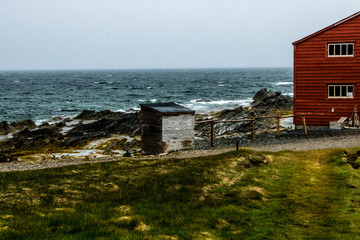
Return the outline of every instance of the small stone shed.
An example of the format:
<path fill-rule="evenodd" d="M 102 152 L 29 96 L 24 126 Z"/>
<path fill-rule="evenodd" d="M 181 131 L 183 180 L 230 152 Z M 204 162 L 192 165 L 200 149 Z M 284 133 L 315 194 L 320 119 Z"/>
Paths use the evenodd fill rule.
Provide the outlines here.
<path fill-rule="evenodd" d="M 141 120 L 142 154 L 158 154 L 183 149 L 191 148 L 194 142 L 194 133 L 195 111 L 172 102 L 166 103 L 140 104 L 141 110 Z"/>

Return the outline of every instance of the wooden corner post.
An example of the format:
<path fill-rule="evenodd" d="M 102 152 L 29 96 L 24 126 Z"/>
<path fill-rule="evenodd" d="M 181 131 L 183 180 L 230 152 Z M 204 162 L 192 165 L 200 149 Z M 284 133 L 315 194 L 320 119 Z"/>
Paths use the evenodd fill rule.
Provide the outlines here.
<path fill-rule="evenodd" d="M 252 119 L 251 122 L 251 141 L 254 141 L 255 136 L 254 123 L 255 119 Z"/>
<path fill-rule="evenodd" d="M 305 114 L 302 114 L 302 120 L 304 132 L 305 135 L 307 135 L 307 131 L 306 124 Z"/>
<path fill-rule="evenodd" d="M 277 116 L 277 135 L 279 138 L 280 134 L 280 116 Z"/>
<path fill-rule="evenodd" d="M 210 146 L 213 147 L 214 147 L 214 121 L 213 119 L 210 123 Z"/>

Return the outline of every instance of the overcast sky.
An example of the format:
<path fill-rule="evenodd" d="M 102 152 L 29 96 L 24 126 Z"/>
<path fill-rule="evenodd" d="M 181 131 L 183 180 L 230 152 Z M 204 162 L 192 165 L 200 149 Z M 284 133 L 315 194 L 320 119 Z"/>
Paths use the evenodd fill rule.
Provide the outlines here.
<path fill-rule="evenodd" d="M 350 15 L 360 10 L 359 0 L 224 0 L 0 0 L 0 69 L 5 70 L 46 69 L 118 69 L 141 68 L 192 68 L 255 67 L 273 67 L 292 66 L 292 42 L 308 35 Z"/>

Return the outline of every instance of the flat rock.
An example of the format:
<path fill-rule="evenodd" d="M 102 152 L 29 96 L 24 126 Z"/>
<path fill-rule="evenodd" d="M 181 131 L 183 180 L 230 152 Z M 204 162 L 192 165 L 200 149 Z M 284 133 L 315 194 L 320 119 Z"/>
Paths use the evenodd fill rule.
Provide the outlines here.
<path fill-rule="evenodd" d="M 8 154 L 2 153 L 0 153 L 0 162 L 10 162 L 17 161 L 17 159 Z"/>
<path fill-rule="evenodd" d="M 120 113 L 116 113 L 109 110 L 106 110 L 98 112 L 90 110 L 83 110 L 80 114 L 75 117 L 74 119 L 89 120 L 97 120 L 106 116 L 115 114 L 119 114 Z"/>

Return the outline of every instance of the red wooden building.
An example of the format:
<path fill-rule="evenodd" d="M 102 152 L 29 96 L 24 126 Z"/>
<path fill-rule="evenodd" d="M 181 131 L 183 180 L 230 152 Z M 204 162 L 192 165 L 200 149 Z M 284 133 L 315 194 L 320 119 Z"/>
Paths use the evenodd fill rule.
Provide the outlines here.
<path fill-rule="evenodd" d="M 329 122 L 338 120 L 342 117 L 350 117 L 353 111 L 355 104 L 360 111 L 360 11 L 350 16 L 315 33 L 293 43 L 294 49 L 294 115 L 306 114 L 306 122 L 309 125 L 324 126 L 329 126 Z M 295 117 L 294 122 L 297 126 L 301 126 L 301 117 Z"/>

